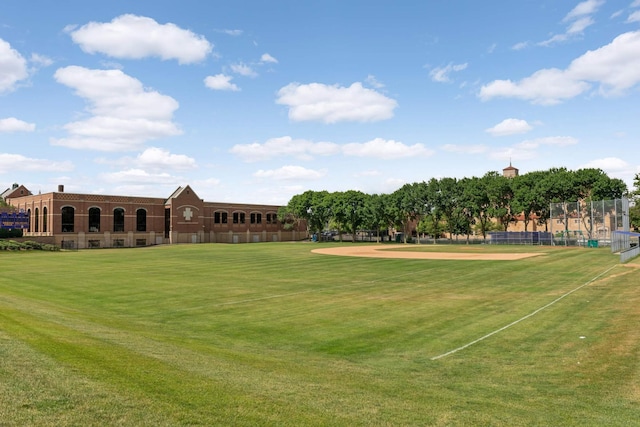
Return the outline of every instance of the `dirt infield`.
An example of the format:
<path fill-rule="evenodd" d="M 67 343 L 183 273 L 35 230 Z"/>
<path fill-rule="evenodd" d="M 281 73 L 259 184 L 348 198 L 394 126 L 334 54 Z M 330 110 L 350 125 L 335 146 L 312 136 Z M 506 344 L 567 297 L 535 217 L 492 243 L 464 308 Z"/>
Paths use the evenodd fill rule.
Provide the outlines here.
<path fill-rule="evenodd" d="M 356 245 L 330 248 L 321 248 L 312 250 L 313 253 L 329 255 L 382 258 L 440 260 L 517 260 L 531 257 L 541 255 L 541 253 L 483 253 L 475 252 L 466 253 L 415 251 L 409 251 L 389 250 L 394 249 L 407 248 L 403 245 L 363 246 Z"/>

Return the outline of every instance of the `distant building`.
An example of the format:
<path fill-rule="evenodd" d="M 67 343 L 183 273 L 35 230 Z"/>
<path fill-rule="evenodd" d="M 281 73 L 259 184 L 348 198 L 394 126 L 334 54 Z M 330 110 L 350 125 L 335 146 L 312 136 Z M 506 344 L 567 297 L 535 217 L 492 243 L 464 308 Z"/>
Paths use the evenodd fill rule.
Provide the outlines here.
<path fill-rule="evenodd" d="M 62 185 L 58 186 L 58 191 L 35 195 L 23 186 L 15 185 L 1 194 L 4 200 L 12 206 L 29 215 L 29 226 L 24 232 L 24 236 L 46 241 L 57 245 L 78 248 L 115 247 L 130 247 L 163 244 L 192 243 L 234 243 L 301 240 L 307 237 L 305 223 L 286 228 L 277 219 L 278 206 L 267 205 L 206 202 L 199 198 L 190 186 L 180 187 L 166 199 L 162 198 L 66 193 Z"/>
<path fill-rule="evenodd" d="M 14 183 L 11 188 L 6 189 L 4 192 L 0 193 L 0 198 L 5 201 L 11 197 L 19 197 L 27 195 L 31 195 L 31 192 L 22 185 Z"/>
<path fill-rule="evenodd" d="M 509 178 L 513 178 L 518 176 L 519 174 L 519 170 L 511 165 L 511 161 L 509 165 L 509 166 L 503 169 L 503 176 Z"/>

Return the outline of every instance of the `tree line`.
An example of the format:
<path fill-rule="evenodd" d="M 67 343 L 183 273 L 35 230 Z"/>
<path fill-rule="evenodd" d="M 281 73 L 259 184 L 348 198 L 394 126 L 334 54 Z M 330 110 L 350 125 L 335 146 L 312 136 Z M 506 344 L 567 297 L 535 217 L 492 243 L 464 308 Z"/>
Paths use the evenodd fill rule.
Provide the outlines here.
<path fill-rule="evenodd" d="M 297 222 L 305 221 L 310 235 L 332 229 L 337 230 L 339 235 L 351 233 L 355 242 L 357 232 L 363 230 L 373 231 L 379 240 L 380 233 L 392 228 L 403 233 L 405 241 L 415 229 L 417 233 L 438 237 L 446 233 L 450 236 L 469 236 L 475 233 L 486 239 L 487 232 L 498 229 L 506 231 L 511 223 L 519 220 L 524 221 L 524 230 L 528 231 L 533 220 L 540 226 L 547 227 L 552 203 L 579 202 L 584 205 L 593 200 L 611 200 L 627 196 L 640 198 L 640 174 L 636 175 L 636 190 L 630 194 L 623 180 L 608 177 L 601 169 L 589 168 L 572 171 L 565 168 L 553 168 L 546 171 L 536 171 L 509 178 L 493 171 L 481 177 L 432 179 L 426 182 L 407 184 L 390 194 L 368 194 L 354 190 L 335 192 L 309 190 L 292 197 L 286 206 L 281 207 L 278 213 L 281 223 L 292 225 Z M 640 215 L 635 218 L 634 226 L 640 225 Z M 639 214 L 636 205 L 631 209 Z"/>

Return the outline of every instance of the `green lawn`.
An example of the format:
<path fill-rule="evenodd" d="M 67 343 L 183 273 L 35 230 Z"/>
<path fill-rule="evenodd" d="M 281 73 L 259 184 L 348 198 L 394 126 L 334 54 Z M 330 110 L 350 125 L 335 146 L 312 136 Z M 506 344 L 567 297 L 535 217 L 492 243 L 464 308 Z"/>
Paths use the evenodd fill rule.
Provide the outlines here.
<path fill-rule="evenodd" d="M 0 254 L 0 426 L 206 425 L 341 426 L 471 425 L 498 426 L 631 426 L 640 421 L 640 266 L 621 265 L 607 249 L 506 246 L 476 247 L 472 250 L 541 251 L 543 255 L 518 261 L 444 261 L 353 258 L 311 254 L 311 249 L 328 245 L 291 242 L 236 245 L 193 245 L 51 253 L 25 251 Z M 521 319 L 518 323 L 448 356 L 437 358 Z M 466 251 L 469 247 L 447 246 L 446 251 Z M 411 250 L 434 250 L 426 246 L 411 245 Z M 553 301 L 557 302 L 531 316 L 523 318 Z"/>

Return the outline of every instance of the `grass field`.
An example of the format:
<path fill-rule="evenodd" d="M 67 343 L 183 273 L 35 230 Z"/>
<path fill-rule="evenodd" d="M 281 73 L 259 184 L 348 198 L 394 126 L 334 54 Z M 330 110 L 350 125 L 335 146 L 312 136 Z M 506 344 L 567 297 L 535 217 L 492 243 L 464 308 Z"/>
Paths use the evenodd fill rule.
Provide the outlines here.
<path fill-rule="evenodd" d="M 0 253 L 0 426 L 208 425 L 261 426 L 405 426 L 409 425 L 558 426 L 631 426 L 640 423 L 640 265 L 618 265 L 618 257 L 605 249 L 493 246 L 473 250 L 543 252 L 541 256 L 515 261 L 446 261 L 336 257 L 309 252 L 319 246 L 307 243 L 267 243 L 239 245 L 193 245 L 51 253 L 30 252 Z M 462 251 L 465 247 L 448 246 L 439 250 Z M 412 245 L 411 250 L 435 250 Z"/>

